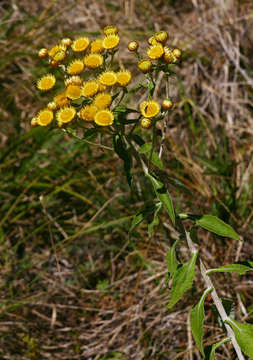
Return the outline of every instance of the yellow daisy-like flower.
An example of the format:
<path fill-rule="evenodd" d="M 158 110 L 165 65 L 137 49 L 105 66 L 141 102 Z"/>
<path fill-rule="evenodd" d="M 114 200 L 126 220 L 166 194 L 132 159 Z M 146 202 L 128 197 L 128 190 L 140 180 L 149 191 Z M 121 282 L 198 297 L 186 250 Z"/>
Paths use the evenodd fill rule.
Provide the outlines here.
<path fill-rule="evenodd" d="M 81 89 L 82 88 L 78 85 L 71 84 L 67 86 L 65 94 L 67 95 L 65 96 L 72 100 L 75 100 L 80 98 L 82 94 Z"/>
<path fill-rule="evenodd" d="M 73 51 L 77 52 L 81 52 L 85 51 L 88 47 L 90 43 L 90 41 L 88 37 L 81 37 L 74 40 L 71 46 Z"/>
<path fill-rule="evenodd" d="M 45 58 L 48 54 L 48 50 L 45 48 L 41 48 L 38 52 L 38 57 L 41 58 Z"/>
<path fill-rule="evenodd" d="M 51 47 L 48 52 L 48 54 L 52 59 L 56 54 L 56 53 L 60 51 L 61 49 L 59 45 L 54 45 L 56 46 Z"/>
<path fill-rule="evenodd" d="M 70 99 L 67 98 L 65 91 L 64 92 L 57 94 L 54 98 L 54 103 L 56 104 L 56 108 L 60 108 L 70 105 L 71 102 Z"/>
<path fill-rule="evenodd" d="M 152 59 L 157 59 L 161 57 L 164 53 L 164 49 L 162 45 L 163 44 L 158 43 L 154 45 L 153 45 L 147 49 L 147 55 Z"/>
<path fill-rule="evenodd" d="M 71 76 L 71 77 L 66 79 L 64 82 L 66 87 L 71 84 L 74 85 L 82 85 L 83 81 L 80 77 L 76 75 L 77 76 Z"/>
<path fill-rule="evenodd" d="M 154 37 L 155 37 L 155 39 L 159 42 L 163 44 L 165 44 L 168 38 L 168 33 L 166 31 L 162 30 L 158 32 L 157 32 Z"/>
<path fill-rule="evenodd" d="M 104 40 L 103 38 L 103 42 L 102 44 L 104 49 L 108 49 L 107 50 L 115 48 L 119 43 L 120 39 L 118 35 L 114 34 L 110 34 L 112 35 L 105 36 Z"/>
<path fill-rule="evenodd" d="M 69 107 L 65 107 L 57 111 L 56 116 L 57 121 L 60 125 L 64 123 L 68 123 L 68 122 L 72 121 L 76 114 L 76 111 L 74 107 L 70 106 Z"/>
<path fill-rule="evenodd" d="M 98 94 L 94 99 L 94 105 L 100 110 L 108 108 L 111 104 L 112 102 L 112 98 L 111 94 L 102 92 L 104 93 L 102 93 Z"/>
<path fill-rule="evenodd" d="M 55 62 L 60 62 L 64 60 L 66 57 L 66 51 L 62 50 L 60 50 L 53 56 L 53 60 L 57 61 Z"/>
<path fill-rule="evenodd" d="M 102 65 L 104 61 L 103 55 L 94 53 L 95 54 L 89 54 L 85 56 L 83 60 L 86 67 L 87 66 L 89 68 L 94 69 Z"/>
<path fill-rule="evenodd" d="M 95 105 L 91 104 L 92 105 L 87 105 L 82 108 L 78 114 L 79 117 L 84 120 L 90 122 L 90 121 L 94 121 L 95 114 L 97 113 L 98 109 Z"/>
<path fill-rule="evenodd" d="M 94 80 L 91 80 L 84 83 L 81 90 L 82 90 L 82 96 L 86 97 L 90 97 L 95 95 L 98 91 L 99 87 L 99 85 L 98 81 Z"/>
<path fill-rule="evenodd" d="M 99 77 L 99 82 L 103 85 L 109 86 L 113 86 L 117 81 L 117 76 L 115 72 L 113 71 L 104 71 Z"/>
<path fill-rule="evenodd" d="M 101 53 L 103 51 L 103 47 L 102 42 L 103 44 L 103 39 L 99 38 L 96 39 L 95 39 L 91 42 L 90 49 L 90 53 L 94 54 L 97 53 Z"/>
<path fill-rule="evenodd" d="M 94 119 L 95 123 L 101 126 L 105 126 L 112 125 L 114 121 L 114 117 L 113 113 L 109 110 L 107 109 L 103 109 L 105 110 L 99 110 L 95 115 Z"/>
<path fill-rule="evenodd" d="M 37 124 L 41 126 L 45 126 L 49 125 L 52 121 L 54 116 L 53 111 L 48 109 L 42 109 L 38 114 L 36 118 L 37 120 Z"/>
<path fill-rule="evenodd" d="M 47 91 L 51 90 L 54 86 L 56 82 L 56 79 L 54 75 L 50 73 L 49 73 L 45 75 L 37 81 L 37 88 L 42 91 Z"/>
<path fill-rule="evenodd" d="M 138 68 L 145 74 L 149 72 L 152 68 L 152 64 L 151 60 L 147 59 L 143 59 L 145 60 L 141 60 L 138 64 Z"/>
<path fill-rule="evenodd" d="M 103 30 L 104 33 L 107 37 L 107 35 L 116 34 L 118 33 L 118 31 L 117 27 L 113 25 L 108 25 L 110 26 L 106 26 Z"/>
<path fill-rule="evenodd" d="M 158 102 L 152 99 L 151 100 L 143 101 L 140 105 L 140 111 L 143 116 L 147 118 L 151 118 L 156 116 L 159 112 L 160 110 L 160 106 Z"/>
<path fill-rule="evenodd" d="M 73 60 L 68 66 L 67 69 L 67 73 L 70 75 L 76 75 L 81 73 L 84 69 L 84 65 L 83 61 L 79 59 L 77 59 Z"/>
<path fill-rule="evenodd" d="M 120 71 L 116 73 L 117 77 L 117 82 L 118 82 L 120 86 L 126 86 L 130 83 L 131 79 L 131 72 L 128 70 L 120 70 Z"/>

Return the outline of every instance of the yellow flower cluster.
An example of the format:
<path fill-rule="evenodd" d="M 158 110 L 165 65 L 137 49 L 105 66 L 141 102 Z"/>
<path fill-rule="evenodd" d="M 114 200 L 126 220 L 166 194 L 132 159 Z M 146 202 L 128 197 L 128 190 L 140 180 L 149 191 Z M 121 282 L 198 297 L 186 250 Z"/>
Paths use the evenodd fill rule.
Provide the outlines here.
<path fill-rule="evenodd" d="M 153 64 L 151 60 L 160 60 L 164 64 L 174 64 L 180 59 L 182 54 L 181 50 L 177 48 L 173 49 L 165 45 L 168 39 L 168 35 L 166 31 L 162 30 L 152 35 L 148 40 L 149 47 L 146 50 L 147 58 L 141 59 L 138 64 L 138 68 L 144 73 L 147 73 L 151 71 Z M 128 47 L 129 51 L 137 52 L 139 45 L 137 41 L 132 41 L 128 43 Z"/>
<path fill-rule="evenodd" d="M 49 49 L 43 48 L 39 50 L 38 54 L 39 58 L 48 59 L 50 66 L 54 69 L 59 67 L 63 73 L 65 79 L 58 79 L 53 73 L 48 73 L 41 77 L 37 82 L 37 87 L 40 91 L 44 92 L 52 90 L 57 84 L 57 88 L 62 90 L 53 96 L 52 100 L 31 120 L 32 126 L 49 126 L 55 118 L 59 128 L 76 119 L 93 122 L 101 126 L 105 126 L 112 125 L 114 121 L 114 115 L 112 106 L 115 93 L 120 90 L 118 87 L 125 87 L 130 83 L 132 76 L 130 71 L 122 68 L 118 71 L 111 70 L 110 56 L 112 57 L 115 50 L 119 43 L 120 39 L 117 28 L 111 25 L 104 28 L 104 33 L 101 38 L 91 39 L 85 36 L 79 37 L 73 40 L 69 38 L 64 38 L 60 42 Z"/>

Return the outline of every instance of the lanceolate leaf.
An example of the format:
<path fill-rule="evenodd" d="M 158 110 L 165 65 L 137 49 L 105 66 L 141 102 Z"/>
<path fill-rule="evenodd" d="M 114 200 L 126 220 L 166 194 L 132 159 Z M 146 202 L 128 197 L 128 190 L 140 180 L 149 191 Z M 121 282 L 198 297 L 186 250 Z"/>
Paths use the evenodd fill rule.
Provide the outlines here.
<path fill-rule="evenodd" d="M 152 176 L 148 173 L 146 175 L 151 181 L 155 190 L 156 194 L 159 199 L 163 204 L 167 211 L 173 223 L 174 225 L 175 223 L 175 215 L 172 201 L 170 195 L 162 182 L 161 182 Z"/>
<path fill-rule="evenodd" d="M 148 231 L 149 237 L 151 237 L 153 233 L 154 227 L 155 225 L 156 227 L 159 223 L 159 221 L 158 214 L 162 207 L 162 203 L 160 202 L 156 204 L 155 207 L 154 217 L 152 223 L 151 222 L 148 226 Z"/>
<path fill-rule="evenodd" d="M 253 271 L 253 267 L 245 265 L 245 264 L 238 263 L 234 263 L 234 264 L 227 265 L 217 268 L 211 269 L 206 272 L 207 275 L 209 275 L 213 273 L 220 272 L 235 272 L 241 275 L 245 274 L 248 271 Z"/>
<path fill-rule="evenodd" d="M 128 149 L 126 149 L 126 146 L 121 136 L 119 135 L 115 135 L 113 139 L 114 147 L 115 151 L 120 158 L 124 161 L 124 168 L 127 179 L 129 186 L 131 186 L 132 175 L 131 172 L 132 164 L 132 160 L 131 155 Z"/>
<path fill-rule="evenodd" d="M 175 249 L 177 244 L 179 240 L 176 240 L 171 247 L 166 256 L 166 259 L 168 271 L 171 277 L 173 277 L 176 271 L 178 266 L 178 262 L 176 258 L 176 256 Z"/>
<path fill-rule="evenodd" d="M 159 168 L 161 169 L 163 168 L 163 164 L 157 153 L 154 150 L 152 151 L 152 144 L 153 143 L 149 142 L 144 144 L 140 147 L 139 152 L 141 154 L 145 154 L 148 159 L 150 155 L 151 150 L 152 152 L 151 159 L 151 162 Z"/>
<path fill-rule="evenodd" d="M 197 346 L 204 357 L 203 342 L 203 334 L 204 312 L 204 301 L 206 297 L 212 290 L 212 288 L 208 288 L 210 289 L 206 289 L 197 305 L 191 310 L 190 315 L 190 322 L 193 335 L 195 341 Z"/>
<path fill-rule="evenodd" d="M 233 320 L 229 318 L 225 322 L 229 324 L 233 330 L 236 339 L 243 352 L 251 358 L 253 359 L 253 324 L 243 323 Z"/>
<path fill-rule="evenodd" d="M 189 217 L 197 223 L 195 224 L 197 224 L 205 229 L 215 233 L 221 236 L 227 237 L 235 239 L 239 241 L 241 241 L 240 237 L 239 236 L 230 225 L 227 224 L 220 219 L 214 216 L 210 215 L 204 215 L 200 216 L 190 215 Z"/>
<path fill-rule="evenodd" d="M 154 211 L 155 207 L 153 204 L 146 204 L 142 210 L 138 213 L 135 216 L 132 221 L 131 226 L 129 232 L 130 233 L 145 219 Z"/>
<path fill-rule="evenodd" d="M 210 351 L 208 355 L 206 354 L 205 355 L 205 360 L 214 360 L 216 359 L 215 355 L 215 351 L 218 347 L 231 340 L 230 338 L 226 338 L 217 343 L 212 345 L 212 346 L 209 347 L 212 349 L 208 351 Z M 206 352 L 206 348 L 205 347 L 205 352 Z"/>
<path fill-rule="evenodd" d="M 194 252 L 191 259 L 181 267 L 177 269 L 175 273 L 172 281 L 171 296 L 170 301 L 168 305 L 168 309 L 172 308 L 182 297 L 185 292 L 192 287 L 192 285 L 195 273 L 195 265 L 198 253 L 198 251 Z"/>

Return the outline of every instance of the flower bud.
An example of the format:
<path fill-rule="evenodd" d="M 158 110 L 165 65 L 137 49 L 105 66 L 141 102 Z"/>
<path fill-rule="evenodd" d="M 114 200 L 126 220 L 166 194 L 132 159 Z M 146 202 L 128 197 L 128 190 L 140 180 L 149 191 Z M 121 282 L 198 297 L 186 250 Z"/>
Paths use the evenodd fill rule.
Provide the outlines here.
<path fill-rule="evenodd" d="M 162 31 L 157 32 L 154 37 L 156 41 L 161 42 L 159 43 L 165 44 L 168 38 L 168 34 L 167 32 L 162 30 Z"/>
<path fill-rule="evenodd" d="M 164 99 L 161 104 L 161 106 L 163 110 L 170 110 L 173 106 L 174 105 L 172 101 L 168 98 L 166 99 Z"/>
<path fill-rule="evenodd" d="M 70 46 L 72 44 L 72 40 L 69 38 L 64 38 L 61 40 L 61 44 L 65 46 Z"/>
<path fill-rule="evenodd" d="M 130 41 L 128 44 L 128 50 L 131 51 L 136 51 L 138 49 L 139 45 L 140 44 L 136 41 Z"/>
<path fill-rule="evenodd" d="M 182 54 L 182 51 L 180 49 L 176 48 L 172 51 L 173 54 L 177 59 L 181 58 Z"/>
<path fill-rule="evenodd" d="M 142 118 L 141 121 L 141 127 L 145 129 L 149 129 L 152 125 L 152 120 L 148 118 Z"/>
<path fill-rule="evenodd" d="M 45 58 L 48 54 L 48 50 L 45 48 L 41 48 L 38 52 L 38 57 L 41 58 Z"/>

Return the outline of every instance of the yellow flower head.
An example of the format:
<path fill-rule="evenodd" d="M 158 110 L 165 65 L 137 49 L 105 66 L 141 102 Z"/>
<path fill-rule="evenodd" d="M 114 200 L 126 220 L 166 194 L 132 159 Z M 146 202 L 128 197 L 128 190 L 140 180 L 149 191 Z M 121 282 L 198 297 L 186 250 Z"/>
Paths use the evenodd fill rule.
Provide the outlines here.
<path fill-rule="evenodd" d="M 67 98 L 65 91 L 64 92 L 57 94 L 54 98 L 54 103 L 56 104 L 56 108 L 60 108 L 70 105 L 71 102 L 70 99 Z"/>
<path fill-rule="evenodd" d="M 86 67 L 87 66 L 89 68 L 94 69 L 102 65 L 104 61 L 103 55 L 94 53 L 93 54 L 89 54 L 85 56 L 83 60 Z"/>
<path fill-rule="evenodd" d="M 162 44 L 158 43 L 157 44 L 150 46 L 147 50 L 147 55 L 152 59 L 157 59 L 161 57 L 164 53 L 164 50 Z"/>
<path fill-rule="evenodd" d="M 118 82 L 120 86 L 126 86 L 130 83 L 131 79 L 131 72 L 128 70 L 120 70 L 120 71 L 116 73 L 117 77 L 117 82 Z"/>
<path fill-rule="evenodd" d="M 177 60 L 176 56 L 173 54 L 173 50 L 167 47 L 164 47 L 164 50 L 163 59 L 166 63 L 171 64 L 176 62 Z"/>
<path fill-rule="evenodd" d="M 72 40 L 69 38 L 63 38 L 61 41 L 61 43 L 62 45 L 67 47 L 71 45 L 72 44 Z"/>
<path fill-rule="evenodd" d="M 71 46 L 73 51 L 77 52 L 81 52 L 85 51 L 88 47 L 90 43 L 90 41 L 88 37 L 81 37 L 74 40 Z"/>
<path fill-rule="evenodd" d="M 53 56 L 53 60 L 57 61 L 55 62 L 60 62 L 64 60 L 66 57 L 66 51 L 62 50 L 60 50 Z"/>
<path fill-rule="evenodd" d="M 54 116 L 53 113 L 53 111 L 48 109 L 42 109 L 38 114 L 36 118 L 37 118 L 37 124 L 41 126 L 45 126 L 49 125 L 52 121 Z"/>
<path fill-rule="evenodd" d="M 57 52 L 61 50 L 62 49 L 58 46 L 60 45 L 56 45 L 52 47 L 51 47 L 48 52 L 48 54 L 52 59 L 56 54 Z"/>
<path fill-rule="evenodd" d="M 168 33 L 166 31 L 162 30 L 158 32 L 157 32 L 154 37 L 155 37 L 155 39 L 159 42 L 163 44 L 165 44 L 168 38 Z"/>
<path fill-rule="evenodd" d="M 90 49 L 90 53 L 101 53 L 103 51 L 103 47 L 102 42 L 103 44 L 103 39 L 99 38 L 96 39 L 95 39 L 91 42 Z"/>
<path fill-rule="evenodd" d="M 110 106 L 112 102 L 112 98 L 111 94 L 102 92 L 104 93 L 97 94 L 94 100 L 93 104 L 100 110 L 108 108 Z"/>
<path fill-rule="evenodd" d="M 169 99 L 164 99 L 161 104 L 162 109 L 165 110 L 170 110 L 173 106 L 174 105 L 172 101 L 168 98 Z"/>
<path fill-rule="evenodd" d="M 107 35 L 116 34 L 118 33 L 118 31 L 117 27 L 113 25 L 108 25 L 110 26 L 107 26 L 103 29 L 104 35 L 109 36 Z"/>
<path fill-rule="evenodd" d="M 47 104 L 47 109 L 52 110 L 53 111 L 57 109 L 57 105 L 56 105 L 55 101 L 52 101 Z"/>
<path fill-rule="evenodd" d="M 128 50 L 131 51 L 136 51 L 138 49 L 139 45 L 140 44 L 136 41 L 130 41 L 128 44 Z"/>
<path fill-rule="evenodd" d="M 152 64 L 151 60 L 147 59 L 143 59 L 145 60 L 141 60 L 138 64 L 138 68 L 145 74 L 149 72 L 152 68 Z"/>
<path fill-rule="evenodd" d="M 56 82 L 56 79 L 54 75 L 49 73 L 45 75 L 37 81 L 37 88 L 42 91 L 46 91 L 51 90 L 54 86 Z"/>
<path fill-rule="evenodd" d="M 99 77 L 99 82 L 103 85 L 109 86 L 113 86 L 117 81 L 117 76 L 115 72 L 113 71 L 104 71 Z"/>
<path fill-rule="evenodd" d="M 90 121 L 94 121 L 95 114 L 96 114 L 98 110 L 96 106 L 92 104 L 91 105 L 87 105 L 81 108 L 80 112 L 78 114 L 79 117 L 83 120 L 90 122 Z"/>
<path fill-rule="evenodd" d="M 107 109 L 103 109 L 105 110 L 99 110 L 95 115 L 94 119 L 95 123 L 101 126 L 105 126 L 112 125 L 114 121 L 114 117 L 113 113 L 109 110 Z"/>
<path fill-rule="evenodd" d="M 68 123 L 68 122 L 72 121 L 76 114 L 76 111 L 74 107 L 70 106 L 69 107 L 65 107 L 57 111 L 56 116 L 56 117 L 58 124 Z"/>
<path fill-rule="evenodd" d="M 151 100 L 143 101 L 140 105 L 140 111 L 143 116 L 149 118 L 155 117 L 159 112 L 160 110 L 160 106 L 157 101 L 156 101 L 152 99 Z"/>
<path fill-rule="evenodd" d="M 81 87 L 78 85 L 71 84 L 67 86 L 65 94 L 67 95 L 65 96 L 72 100 L 75 100 L 80 98 L 81 96 Z"/>
<path fill-rule="evenodd" d="M 66 87 L 71 84 L 72 85 L 82 85 L 83 81 L 80 77 L 76 75 L 77 76 L 72 76 L 69 78 L 67 78 L 64 82 Z"/>
<path fill-rule="evenodd" d="M 83 71 L 84 67 L 84 65 L 83 61 L 79 59 L 77 59 L 73 60 L 68 66 L 67 69 L 67 73 L 70 75 L 75 75 L 79 74 Z"/>
<path fill-rule="evenodd" d="M 94 80 L 90 80 L 90 81 L 85 82 L 82 87 L 82 96 L 86 97 L 90 97 L 95 95 L 98 91 L 99 87 L 99 85 L 98 81 Z"/>
<path fill-rule="evenodd" d="M 141 127 L 145 129 L 147 129 L 151 127 L 152 125 L 152 120 L 149 118 L 142 118 L 141 121 Z"/>
<path fill-rule="evenodd" d="M 45 58 L 48 54 L 48 50 L 45 48 L 41 48 L 38 52 L 38 57 L 41 58 Z"/>
<path fill-rule="evenodd" d="M 104 37 L 102 45 L 103 45 L 103 48 L 108 50 L 111 49 L 115 48 L 119 43 L 120 38 L 119 37 L 119 36 L 115 34 L 112 34 Z"/>

